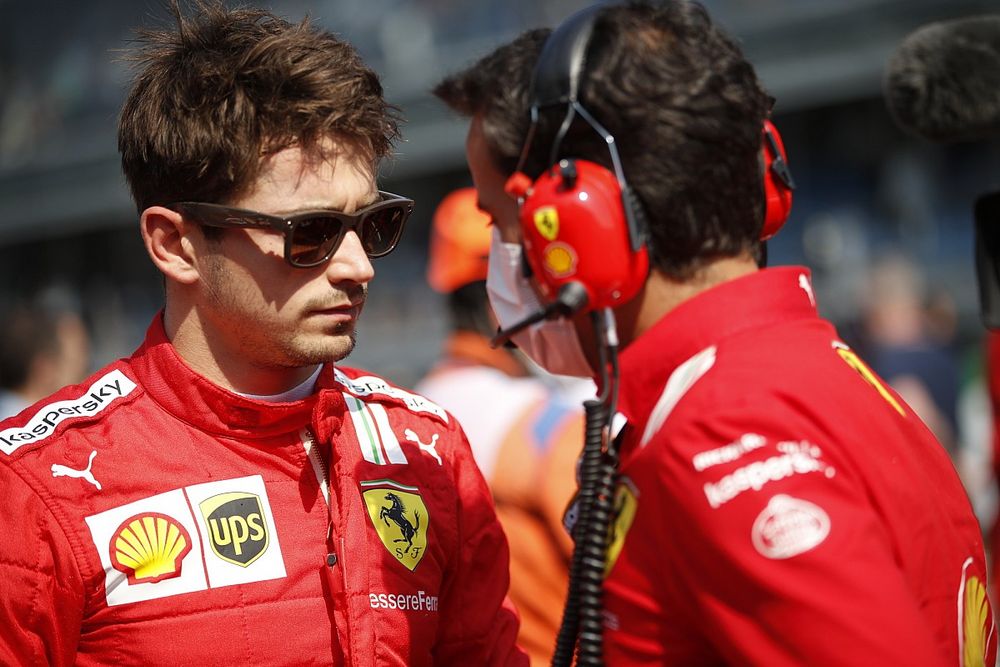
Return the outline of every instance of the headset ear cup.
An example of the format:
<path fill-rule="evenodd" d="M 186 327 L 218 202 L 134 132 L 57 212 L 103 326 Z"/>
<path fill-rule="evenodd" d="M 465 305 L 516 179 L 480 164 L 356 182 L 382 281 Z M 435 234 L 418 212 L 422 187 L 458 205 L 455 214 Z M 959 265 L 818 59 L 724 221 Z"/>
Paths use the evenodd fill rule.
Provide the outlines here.
<path fill-rule="evenodd" d="M 764 120 L 761 154 L 763 170 L 763 181 L 765 208 L 760 240 L 766 240 L 774 236 L 786 222 L 790 214 L 792 205 L 792 195 L 795 185 L 787 162 L 787 158 L 781 138 L 773 124 L 768 120 Z"/>
<path fill-rule="evenodd" d="M 563 285 L 569 282 L 579 282 L 587 291 L 588 301 L 585 311 L 618 306 L 632 299 L 638 292 L 648 275 L 649 259 L 645 243 L 634 251 L 629 233 L 621 190 L 614 174 L 603 166 L 584 160 L 564 160 L 544 172 L 532 185 L 523 201 L 520 218 L 525 256 L 533 272 L 533 278 L 547 301 L 554 301 Z"/>

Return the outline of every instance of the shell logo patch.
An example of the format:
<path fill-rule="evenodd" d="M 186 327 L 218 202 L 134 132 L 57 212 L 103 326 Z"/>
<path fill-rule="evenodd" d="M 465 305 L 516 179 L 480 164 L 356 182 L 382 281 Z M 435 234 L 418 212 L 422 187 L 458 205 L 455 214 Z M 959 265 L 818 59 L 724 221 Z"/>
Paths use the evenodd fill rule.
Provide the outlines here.
<path fill-rule="evenodd" d="M 984 667 L 990 651 L 990 642 L 993 636 L 993 622 L 991 609 L 985 586 L 982 579 L 975 575 L 968 574 L 968 569 L 973 562 L 971 557 L 965 561 L 963 569 L 963 580 L 959 592 L 960 627 L 961 631 L 960 643 L 961 667 Z"/>
<path fill-rule="evenodd" d="M 215 495 L 201 502 L 199 506 L 204 519 L 208 527 L 208 541 L 214 553 L 223 560 L 238 566 L 245 568 L 262 556 L 267 550 L 269 539 L 259 496 L 244 492 L 232 492 Z"/>
<path fill-rule="evenodd" d="M 396 559 L 412 572 L 422 560 L 426 550 L 429 515 L 417 488 L 404 485 L 389 479 L 360 482 L 362 494 L 370 518 L 378 536 L 385 547 Z"/>
<path fill-rule="evenodd" d="M 149 512 L 127 518 L 116 531 L 110 546 L 110 562 L 115 569 L 126 574 L 129 584 L 154 583 L 180 576 L 183 560 L 192 549 L 192 539 L 184 526 L 171 517 L 164 514 Z"/>
<path fill-rule="evenodd" d="M 552 275 L 557 278 L 563 278 L 568 277 L 576 273 L 577 262 L 578 258 L 577 255 L 572 247 L 562 242 L 558 242 L 547 245 L 543 252 L 543 264 L 546 270 Z"/>
<path fill-rule="evenodd" d="M 830 532 L 831 523 L 828 514 L 820 507 L 810 502 L 782 494 L 773 496 L 754 522 L 751 533 L 752 542 L 756 550 L 764 557 L 777 560 L 786 559 L 807 552 L 822 543 Z"/>
<path fill-rule="evenodd" d="M 621 482 L 616 490 L 613 505 L 612 523 L 609 530 L 607 556 L 605 567 L 605 576 L 609 573 L 617 561 L 624 545 L 625 539 L 636 515 L 638 491 L 628 478 L 622 478 Z"/>
<path fill-rule="evenodd" d="M 534 210 L 533 219 L 536 228 L 540 235 L 548 241 L 553 241 L 558 237 L 559 229 L 559 218 L 557 209 L 553 206 L 544 206 Z"/>

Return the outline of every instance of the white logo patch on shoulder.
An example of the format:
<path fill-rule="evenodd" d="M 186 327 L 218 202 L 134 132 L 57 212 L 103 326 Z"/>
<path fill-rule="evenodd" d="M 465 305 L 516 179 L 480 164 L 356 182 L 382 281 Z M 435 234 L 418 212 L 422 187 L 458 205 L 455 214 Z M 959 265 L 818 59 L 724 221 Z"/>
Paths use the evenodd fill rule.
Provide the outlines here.
<path fill-rule="evenodd" d="M 381 465 L 408 463 L 397 438 L 390 425 L 388 414 L 383 406 L 375 402 L 369 403 L 361 400 L 350 394 L 344 393 L 343 395 L 354 426 L 363 458 L 370 463 Z"/>
<path fill-rule="evenodd" d="M 99 378 L 78 398 L 59 401 L 42 406 L 39 410 L 24 426 L 8 428 L 0 432 L 0 450 L 9 455 L 13 454 L 18 448 L 47 438 L 53 434 L 60 423 L 68 419 L 92 416 L 104 410 L 117 399 L 129 394 L 138 387 L 121 370 L 114 370 Z"/>
<path fill-rule="evenodd" d="M 820 507 L 810 502 L 782 494 L 777 494 L 771 498 L 767 505 L 754 522 L 751 533 L 752 542 L 757 551 L 766 558 L 779 560 L 789 558 L 806 552 L 816 547 L 824 541 L 829 534 L 831 523 L 828 514 Z"/>
<path fill-rule="evenodd" d="M 402 401 L 412 412 L 423 412 L 432 414 L 448 424 L 448 416 L 446 411 L 435 403 L 422 396 L 390 385 L 381 378 L 373 376 L 362 376 L 352 379 L 338 369 L 334 368 L 335 379 L 356 396 L 361 397 L 380 394 Z"/>

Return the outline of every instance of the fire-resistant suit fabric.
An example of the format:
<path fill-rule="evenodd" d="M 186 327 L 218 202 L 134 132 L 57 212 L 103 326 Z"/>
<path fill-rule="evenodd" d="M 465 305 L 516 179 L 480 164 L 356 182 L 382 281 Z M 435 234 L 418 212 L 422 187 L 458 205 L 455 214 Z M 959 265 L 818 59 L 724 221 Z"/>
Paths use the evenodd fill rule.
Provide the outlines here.
<path fill-rule="evenodd" d="M 100 665 L 258 664 L 277 665 L 525 665 L 528 659 L 515 645 L 517 614 L 505 599 L 508 583 L 508 550 L 487 489 L 459 424 L 433 402 L 355 369 L 325 366 L 312 397 L 290 403 L 268 403 L 227 392 L 189 370 L 167 341 L 158 316 L 136 354 L 0 423 L 0 497 L 3 503 L 0 572 L 5 592 L 0 601 L 0 664 Z"/>
<path fill-rule="evenodd" d="M 620 411 L 626 418 L 605 589 L 605 658 L 610 665 L 805 665 L 993 665 L 996 651 L 993 617 L 986 594 L 986 569 L 980 528 L 948 455 L 909 407 L 840 340 L 833 326 L 818 316 L 808 271 L 787 267 L 766 270 L 721 284 L 679 305 L 631 344 L 621 355 Z"/>

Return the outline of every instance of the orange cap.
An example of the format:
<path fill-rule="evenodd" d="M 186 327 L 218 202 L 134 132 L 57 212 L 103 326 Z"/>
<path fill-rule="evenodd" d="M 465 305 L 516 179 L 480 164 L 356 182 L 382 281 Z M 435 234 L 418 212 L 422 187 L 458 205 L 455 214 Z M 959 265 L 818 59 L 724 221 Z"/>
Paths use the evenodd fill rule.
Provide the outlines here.
<path fill-rule="evenodd" d="M 476 189 L 469 187 L 453 191 L 441 201 L 433 216 L 427 278 L 431 287 L 439 292 L 448 293 L 470 283 L 486 279 L 491 232 L 489 216 L 477 207 Z"/>

